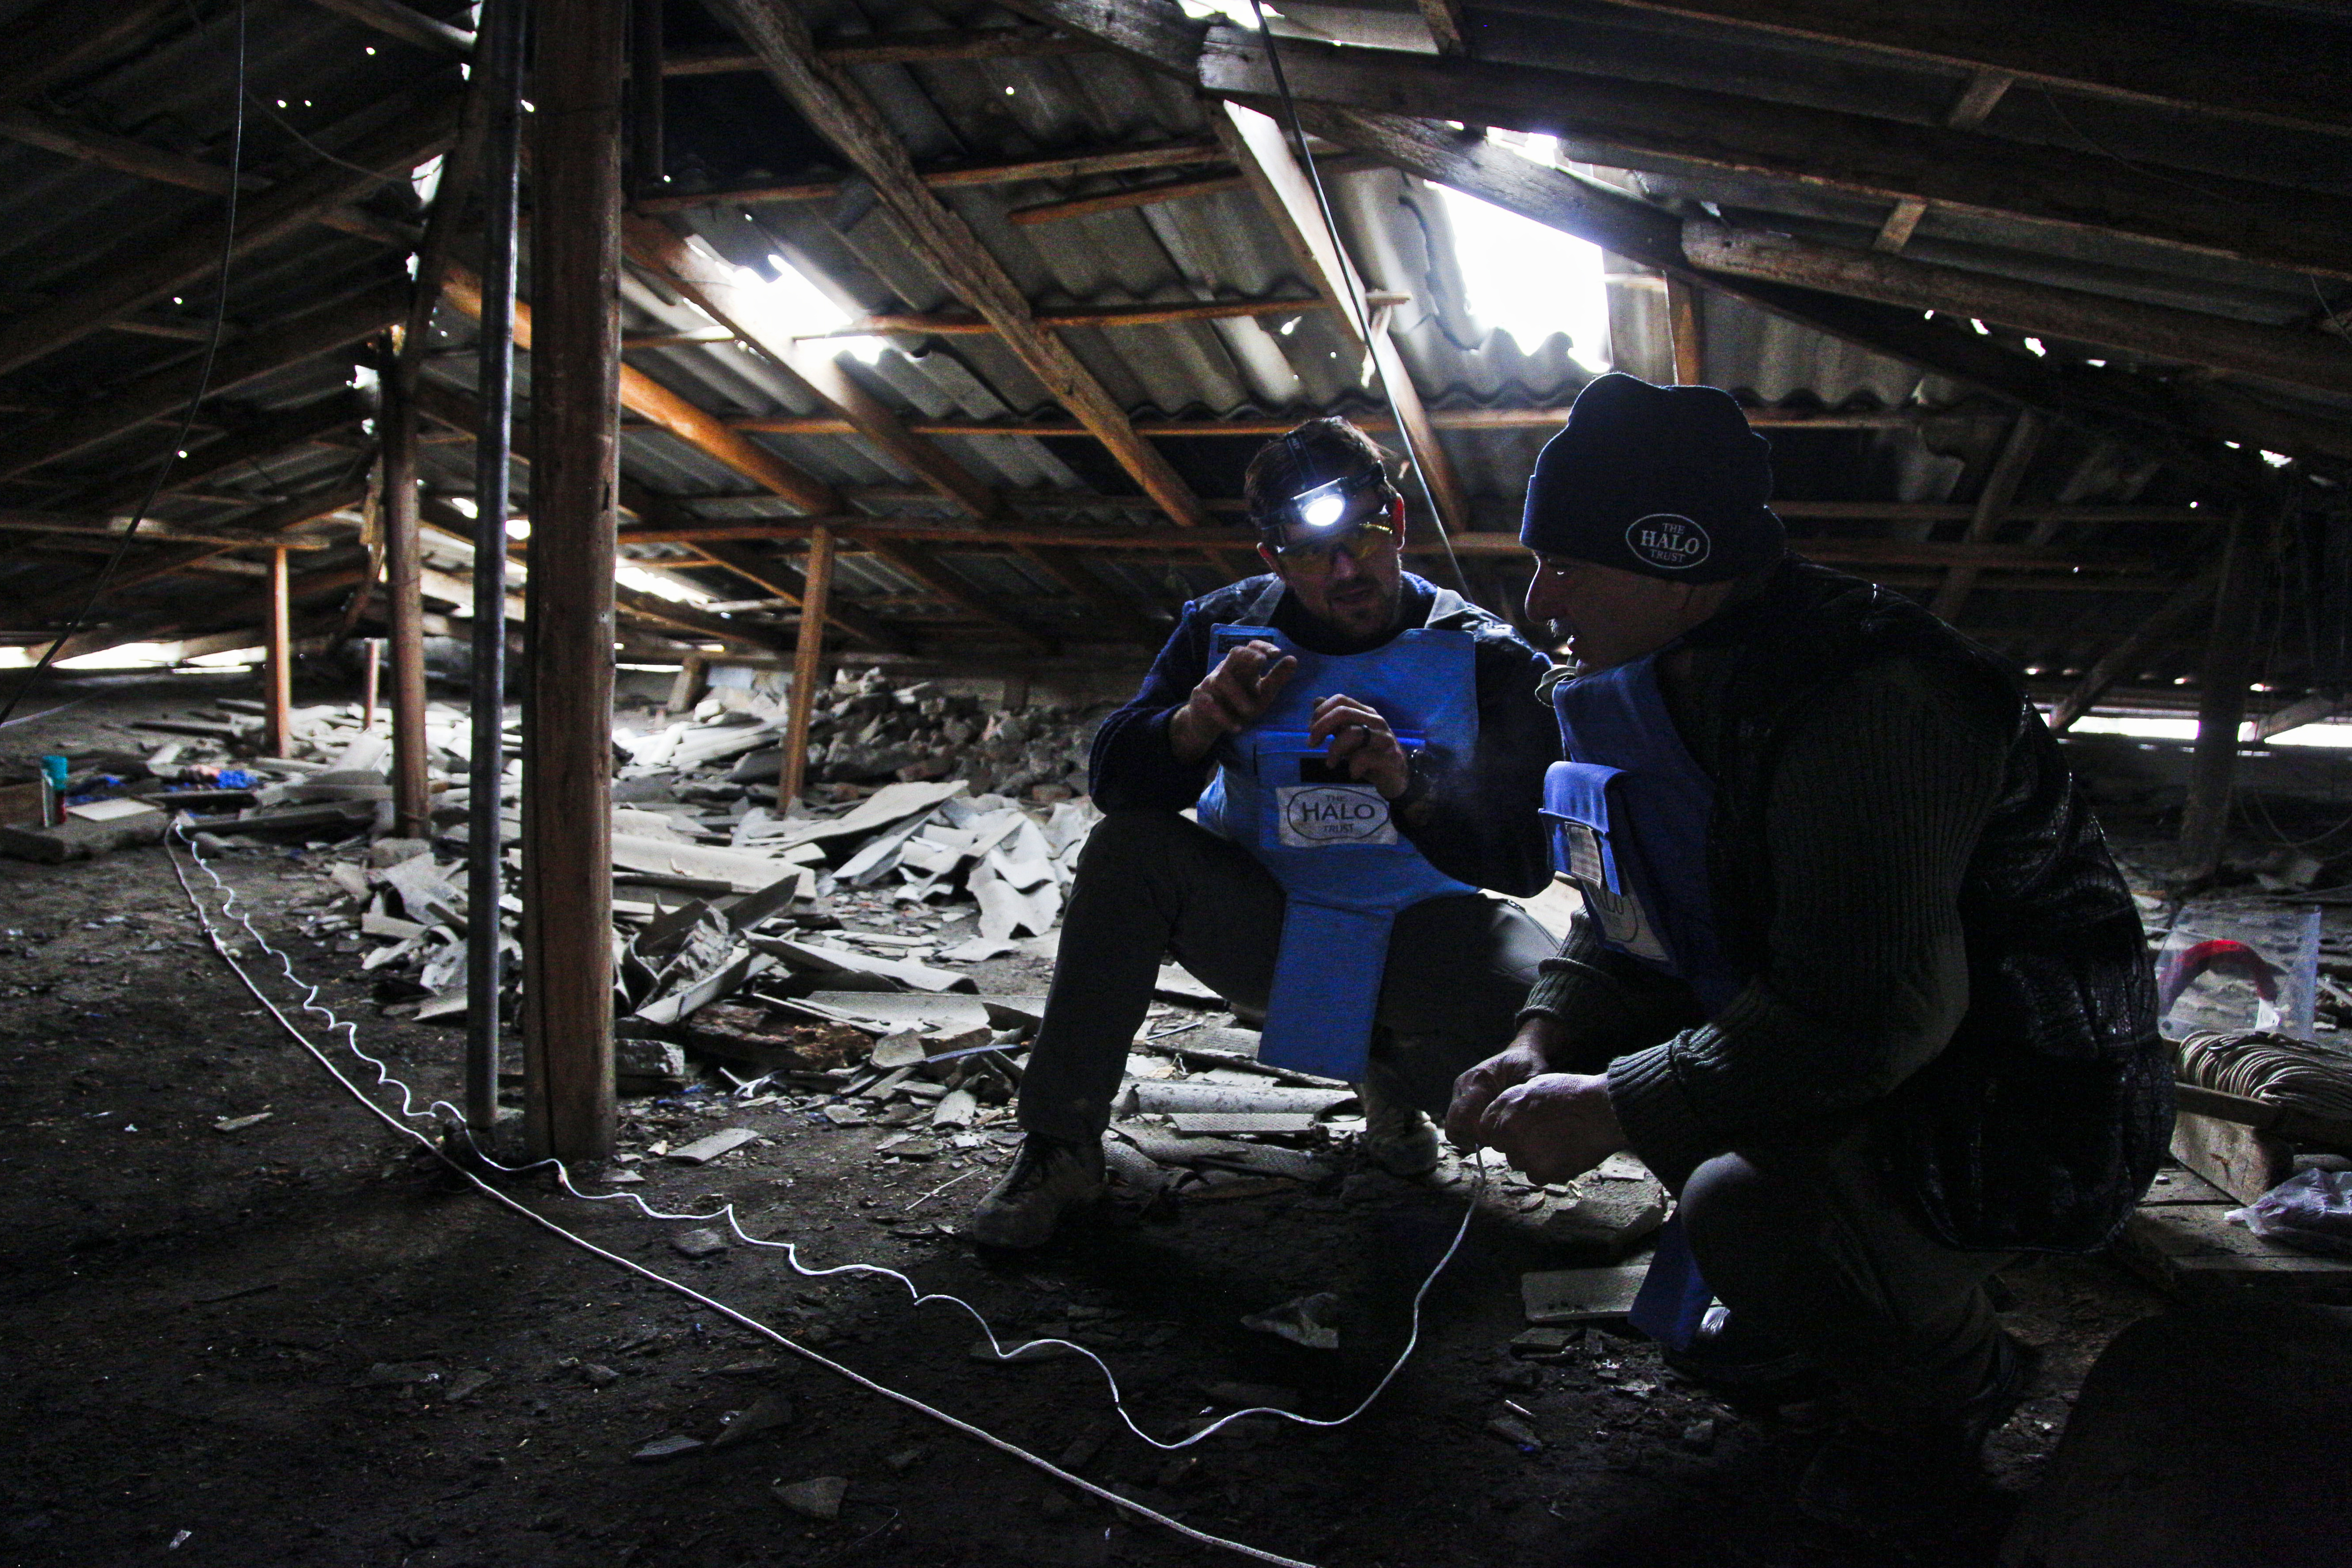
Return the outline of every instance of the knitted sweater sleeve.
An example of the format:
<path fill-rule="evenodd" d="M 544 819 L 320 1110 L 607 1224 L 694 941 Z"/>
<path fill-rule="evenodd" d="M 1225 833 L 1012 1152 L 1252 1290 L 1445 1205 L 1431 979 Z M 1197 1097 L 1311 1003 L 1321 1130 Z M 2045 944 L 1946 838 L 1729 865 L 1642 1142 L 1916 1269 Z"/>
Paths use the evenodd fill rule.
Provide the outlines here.
<path fill-rule="evenodd" d="M 1943 1049 L 1969 1005 L 1967 952 L 1958 903 L 1962 879 L 2002 781 L 2007 737 L 1995 714 L 1949 674 L 1890 661 L 1842 680 L 1792 724 L 1768 786 L 1767 874 L 1772 889 L 1765 964 L 1719 1016 L 1618 1057 L 1607 1068 L 1612 1100 L 1635 1152 L 1673 1182 L 1746 1133 L 1862 1108 L 1885 1096 Z"/>

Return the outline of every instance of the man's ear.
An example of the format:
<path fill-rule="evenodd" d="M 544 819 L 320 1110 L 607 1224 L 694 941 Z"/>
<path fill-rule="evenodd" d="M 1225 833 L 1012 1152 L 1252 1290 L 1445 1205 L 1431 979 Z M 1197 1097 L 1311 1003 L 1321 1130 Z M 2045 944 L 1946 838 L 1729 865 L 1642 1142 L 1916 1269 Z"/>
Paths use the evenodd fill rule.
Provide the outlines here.
<path fill-rule="evenodd" d="M 1280 557 L 1262 541 L 1255 546 L 1257 554 L 1271 572 L 1286 582 L 1286 574 Z"/>
<path fill-rule="evenodd" d="M 1404 500 L 1401 494 L 1393 494 L 1388 507 L 1390 525 L 1402 549 L 1406 538 L 1406 511 Z"/>

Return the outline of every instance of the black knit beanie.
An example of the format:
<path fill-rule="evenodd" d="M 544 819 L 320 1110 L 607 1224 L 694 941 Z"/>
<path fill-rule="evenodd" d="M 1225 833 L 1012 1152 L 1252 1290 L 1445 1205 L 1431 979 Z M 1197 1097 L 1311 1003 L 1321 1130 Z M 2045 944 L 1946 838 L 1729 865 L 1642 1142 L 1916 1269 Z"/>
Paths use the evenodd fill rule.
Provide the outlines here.
<path fill-rule="evenodd" d="M 1566 425 L 1540 452 L 1526 496 L 1520 542 L 1538 552 L 1581 560 L 1654 577 L 1698 584 L 1727 580 L 1770 564 L 1785 551 L 1785 529 L 1768 505 L 1773 484 L 1769 442 L 1750 429 L 1738 403 L 1719 389 L 1694 385 L 1661 387 L 1613 372 L 1593 381 L 1578 396 Z"/>

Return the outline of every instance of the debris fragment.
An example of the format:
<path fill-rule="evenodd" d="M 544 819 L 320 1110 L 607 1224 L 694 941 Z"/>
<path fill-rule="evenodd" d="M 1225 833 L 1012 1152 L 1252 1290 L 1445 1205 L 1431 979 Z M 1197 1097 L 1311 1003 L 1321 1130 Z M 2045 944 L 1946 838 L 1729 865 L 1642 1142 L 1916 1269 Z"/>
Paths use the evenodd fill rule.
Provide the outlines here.
<path fill-rule="evenodd" d="M 650 1439 L 631 1454 L 632 1461 L 645 1463 L 663 1462 L 709 1447 L 702 1439 L 681 1434 L 671 1434 Z"/>
<path fill-rule="evenodd" d="M 772 1488 L 772 1493 L 781 1503 L 796 1513 L 814 1520 L 829 1521 L 838 1518 L 848 1484 L 847 1479 L 836 1476 L 824 1476 L 788 1484 L 779 1483 Z"/>
<path fill-rule="evenodd" d="M 1298 1298 L 1240 1320 L 1242 1327 L 1275 1335 L 1310 1349 L 1338 1350 L 1341 1342 L 1338 1319 L 1341 1301 L 1335 1292 L 1319 1292 Z"/>
<path fill-rule="evenodd" d="M 710 1228 L 696 1228 L 674 1235 L 668 1239 L 672 1247 L 686 1258 L 698 1259 L 714 1255 L 728 1249 L 730 1243 L 718 1230 Z"/>
<path fill-rule="evenodd" d="M 751 1128 L 735 1127 L 722 1130 L 670 1151 L 666 1158 L 675 1162 L 696 1165 L 705 1164 L 743 1146 L 759 1141 L 761 1135 Z M 709 1232 L 698 1232 L 693 1235 L 716 1234 Z"/>

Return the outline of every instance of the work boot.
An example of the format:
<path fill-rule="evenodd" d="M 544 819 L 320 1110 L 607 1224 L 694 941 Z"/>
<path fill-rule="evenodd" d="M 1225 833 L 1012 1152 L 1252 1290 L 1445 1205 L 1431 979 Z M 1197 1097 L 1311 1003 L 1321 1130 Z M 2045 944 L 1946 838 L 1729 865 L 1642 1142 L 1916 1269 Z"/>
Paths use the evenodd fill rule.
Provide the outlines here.
<path fill-rule="evenodd" d="M 1045 1245 L 1066 1213 L 1097 1201 L 1105 1190 L 1105 1164 L 1099 1142 L 1068 1142 L 1034 1132 L 1026 1134 L 1010 1171 L 972 1210 L 964 1233 L 981 1246 L 1024 1250 Z"/>
<path fill-rule="evenodd" d="M 1769 1406 L 1819 1396 L 1826 1388 L 1807 1355 L 1756 1327 L 1748 1316 L 1735 1317 L 1729 1309 L 1717 1303 L 1708 1307 L 1690 1344 L 1680 1351 L 1661 1346 L 1661 1361 L 1679 1374 L 1732 1400 Z"/>
<path fill-rule="evenodd" d="M 1948 1422 L 1905 1433 L 1885 1433 L 1851 1423 L 1819 1449 L 1800 1481 L 1795 1501 L 1801 1511 L 1819 1521 L 1866 1533 L 1899 1533 L 1939 1528 L 1986 1486 L 1981 1454 L 1988 1436 L 2006 1421 L 2029 1392 L 2040 1363 L 2040 1353 L 2000 1331 L 1995 1344 L 1995 1371 L 1986 1388 Z"/>
<path fill-rule="evenodd" d="M 1441 1151 L 1437 1131 L 1427 1117 L 1398 1093 L 1383 1065 L 1376 1060 L 1368 1065 L 1364 1083 L 1358 1089 L 1366 1121 L 1360 1142 L 1361 1152 L 1377 1165 L 1393 1176 L 1409 1179 L 1426 1175 L 1440 1163 Z"/>

